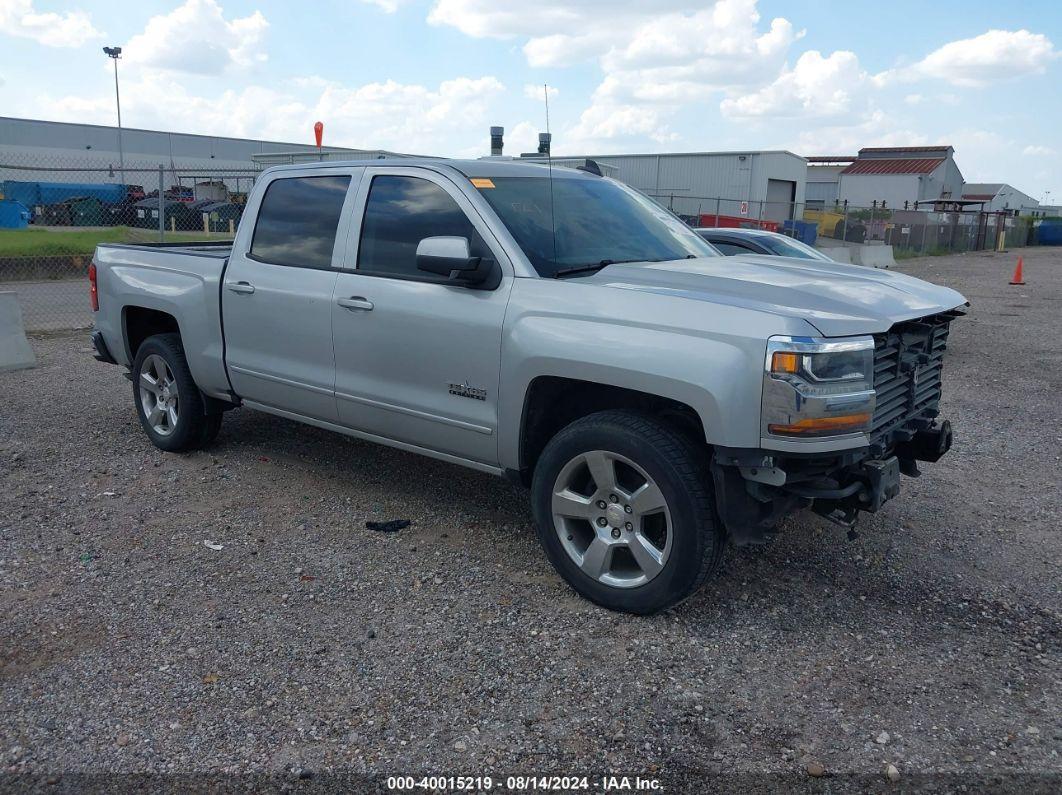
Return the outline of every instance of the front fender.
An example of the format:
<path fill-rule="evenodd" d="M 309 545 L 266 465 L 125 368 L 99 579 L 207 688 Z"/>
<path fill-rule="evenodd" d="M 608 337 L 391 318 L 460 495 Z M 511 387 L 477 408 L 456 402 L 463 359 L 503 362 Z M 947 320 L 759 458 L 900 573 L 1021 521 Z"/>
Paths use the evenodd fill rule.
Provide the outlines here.
<path fill-rule="evenodd" d="M 784 319 L 728 307 L 718 307 L 710 328 L 704 316 L 704 305 L 670 297 L 565 283 L 551 285 L 542 280 L 517 280 L 519 289 L 532 282 L 520 296 L 515 289 L 507 318 L 503 347 L 499 417 L 499 454 L 504 467 L 518 468 L 521 425 L 525 397 L 532 381 L 541 376 L 554 376 L 625 388 L 675 400 L 692 408 L 700 419 L 707 444 L 754 448 L 759 442 L 760 398 L 766 339 L 779 328 L 792 328 Z"/>

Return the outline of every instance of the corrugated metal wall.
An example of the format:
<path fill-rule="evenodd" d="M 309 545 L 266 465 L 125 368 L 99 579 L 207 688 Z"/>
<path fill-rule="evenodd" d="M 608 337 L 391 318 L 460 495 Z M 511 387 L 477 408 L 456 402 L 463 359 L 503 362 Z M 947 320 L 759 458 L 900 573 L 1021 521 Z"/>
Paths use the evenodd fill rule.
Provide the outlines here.
<path fill-rule="evenodd" d="M 890 208 L 902 208 L 905 201 L 913 204 L 914 200 L 931 201 L 943 198 L 958 200 L 962 194 L 963 179 L 960 171 L 952 158 L 947 158 L 931 172 L 926 174 L 841 174 L 838 197 L 843 201 L 847 200 L 850 207 L 870 207 L 876 202 L 879 207 L 884 200 Z"/>
<path fill-rule="evenodd" d="M 148 156 L 153 157 L 170 156 L 202 160 L 235 161 L 250 164 L 251 154 L 281 151 L 317 151 L 313 144 L 298 144 L 125 128 L 122 132 L 122 147 L 125 154 L 134 157 Z M 77 124 L 0 117 L 0 146 L 9 146 L 67 150 L 88 154 L 100 152 L 117 154 L 118 142 L 117 128 L 97 125 Z"/>
<path fill-rule="evenodd" d="M 800 206 L 804 202 L 806 178 L 806 160 L 789 152 L 745 152 L 741 153 L 701 153 L 646 155 L 588 155 L 596 161 L 617 168 L 616 178 L 670 205 L 680 214 L 695 214 L 714 211 L 716 199 L 730 200 L 729 205 L 745 201 L 757 204 L 766 200 L 768 180 L 792 181 L 795 185 L 795 201 Z"/>
<path fill-rule="evenodd" d="M 808 182 L 805 195 L 807 202 L 812 203 L 818 202 L 824 204 L 833 205 L 838 196 L 838 182 Z"/>
<path fill-rule="evenodd" d="M 912 202 L 919 197 L 921 186 L 918 174 L 874 174 L 870 175 L 850 174 L 842 174 L 840 178 L 839 196 L 842 201 L 847 201 L 851 208 L 870 208 L 876 201 L 878 206 L 885 200 L 889 208 L 901 209 L 905 200 Z"/>
<path fill-rule="evenodd" d="M 0 117 L 0 165 L 66 168 L 114 168 L 114 177 L 106 172 L 71 172 L 59 171 L 32 176 L 32 172 L 7 169 L 5 179 L 73 181 L 92 183 L 121 181 L 117 175 L 119 160 L 117 127 L 62 123 Z M 308 144 L 297 144 L 131 129 L 122 129 L 122 152 L 125 165 L 128 169 L 156 168 L 160 163 L 166 168 L 247 171 L 258 167 L 253 161 L 254 154 L 283 151 L 316 152 L 316 147 Z M 126 174 L 128 183 L 153 185 L 158 181 L 149 174 Z M 357 156 L 359 150 L 349 150 L 349 157 Z"/>

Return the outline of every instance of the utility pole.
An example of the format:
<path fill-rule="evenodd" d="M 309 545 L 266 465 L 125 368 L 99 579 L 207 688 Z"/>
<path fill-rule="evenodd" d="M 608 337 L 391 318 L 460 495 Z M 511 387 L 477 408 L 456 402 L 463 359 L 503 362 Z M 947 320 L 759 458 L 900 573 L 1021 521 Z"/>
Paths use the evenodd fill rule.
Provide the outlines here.
<path fill-rule="evenodd" d="M 121 181 L 125 185 L 123 142 L 122 141 L 122 127 L 120 107 L 120 100 L 117 61 L 121 58 L 122 47 L 103 47 L 104 53 L 113 60 L 114 64 L 116 103 L 118 123 L 118 144 L 120 167 Z"/>

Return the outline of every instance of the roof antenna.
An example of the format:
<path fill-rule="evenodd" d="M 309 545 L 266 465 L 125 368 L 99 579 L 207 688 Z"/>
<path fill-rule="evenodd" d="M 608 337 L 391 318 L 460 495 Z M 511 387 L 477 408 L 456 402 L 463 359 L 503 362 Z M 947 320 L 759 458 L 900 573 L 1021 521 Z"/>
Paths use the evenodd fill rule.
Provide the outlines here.
<path fill-rule="evenodd" d="M 551 219 L 553 242 L 553 259 L 555 263 L 557 259 L 556 225 L 555 216 L 555 205 L 553 184 L 551 150 L 552 147 L 549 114 L 549 107 L 548 84 L 543 83 L 544 94 L 546 126 L 546 132 L 548 139 L 546 151 L 549 178 Z"/>

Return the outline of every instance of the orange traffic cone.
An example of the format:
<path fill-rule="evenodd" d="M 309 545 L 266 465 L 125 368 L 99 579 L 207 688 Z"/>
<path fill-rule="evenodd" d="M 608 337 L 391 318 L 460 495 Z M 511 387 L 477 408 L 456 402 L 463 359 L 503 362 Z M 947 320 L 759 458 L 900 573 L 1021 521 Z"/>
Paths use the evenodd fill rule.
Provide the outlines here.
<path fill-rule="evenodd" d="M 1010 282 L 1011 285 L 1025 285 L 1026 283 L 1023 276 L 1023 258 L 1019 256 L 1016 267 Z"/>

